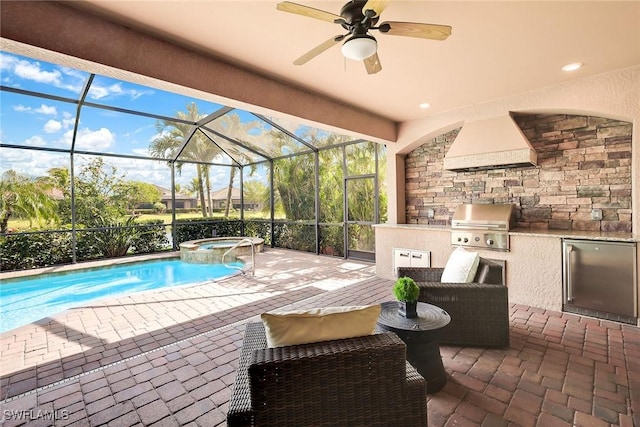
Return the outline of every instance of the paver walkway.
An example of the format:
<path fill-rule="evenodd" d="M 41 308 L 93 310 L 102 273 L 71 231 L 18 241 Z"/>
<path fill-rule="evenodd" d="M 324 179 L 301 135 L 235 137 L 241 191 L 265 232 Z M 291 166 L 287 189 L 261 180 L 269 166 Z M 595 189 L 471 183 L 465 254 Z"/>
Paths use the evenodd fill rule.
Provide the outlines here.
<path fill-rule="evenodd" d="M 375 277 L 374 265 L 277 249 L 258 254 L 256 276 L 237 276 L 210 283 L 113 299 L 68 311 L 36 323 L 2 334 L 0 344 L 2 425 L 147 426 L 223 426 L 245 323 L 258 320 L 259 313 L 281 307 L 297 308 L 376 303 L 392 299 L 390 281 Z M 441 391 L 428 397 L 429 426 L 640 426 L 640 328 L 578 316 L 515 305 L 511 307 L 511 346 L 506 349 L 442 347 L 443 362 L 450 379 Z"/>

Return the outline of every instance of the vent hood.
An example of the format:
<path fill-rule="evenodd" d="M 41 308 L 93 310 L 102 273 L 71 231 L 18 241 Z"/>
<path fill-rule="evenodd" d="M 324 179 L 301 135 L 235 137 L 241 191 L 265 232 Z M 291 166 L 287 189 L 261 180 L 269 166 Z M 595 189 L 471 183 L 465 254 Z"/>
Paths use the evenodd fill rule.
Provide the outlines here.
<path fill-rule="evenodd" d="M 537 154 L 518 126 L 508 114 L 498 117 L 465 123 L 444 158 L 444 169 L 455 171 L 468 171 L 516 167 L 537 166 Z"/>

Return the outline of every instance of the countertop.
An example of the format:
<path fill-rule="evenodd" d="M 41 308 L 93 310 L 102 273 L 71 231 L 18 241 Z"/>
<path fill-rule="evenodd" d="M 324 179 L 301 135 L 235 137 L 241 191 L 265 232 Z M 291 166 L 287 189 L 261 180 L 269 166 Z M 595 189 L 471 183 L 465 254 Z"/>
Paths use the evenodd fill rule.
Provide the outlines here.
<path fill-rule="evenodd" d="M 640 234 L 613 232 L 587 231 L 567 230 L 531 229 L 519 229 L 517 228 L 509 231 L 509 235 L 516 236 L 524 236 L 561 238 L 582 239 L 611 241 L 636 242 L 640 242 Z M 434 231 L 443 231 L 447 232 L 451 231 L 451 227 L 448 225 L 408 224 L 388 224 L 377 224 L 373 227 L 396 229 L 404 229 Z"/>
<path fill-rule="evenodd" d="M 541 230 L 529 229 L 514 229 L 509 231 L 509 235 L 528 236 L 536 236 L 560 238 L 582 239 L 593 240 L 616 241 L 620 241 L 633 242 L 640 241 L 640 235 L 635 235 L 631 233 L 610 232 L 592 231 L 566 230 L 549 230 L 545 229 Z"/>

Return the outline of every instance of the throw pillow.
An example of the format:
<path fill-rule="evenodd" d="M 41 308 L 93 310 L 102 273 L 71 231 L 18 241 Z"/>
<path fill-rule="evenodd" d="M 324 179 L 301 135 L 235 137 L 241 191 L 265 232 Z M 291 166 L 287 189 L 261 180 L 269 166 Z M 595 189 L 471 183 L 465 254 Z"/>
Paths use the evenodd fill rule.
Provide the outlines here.
<path fill-rule="evenodd" d="M 279 313 L 262 313 L 261 319 L 265 327 L 268 347 L 277 347 L 369 335 L 373 333 L 381 308 L 379 304 L 370 306 L 352 306 L 319 308 L 310 310 Z"/>
<path fill-rule="evenodd" d="M 468 283 L 472 282 L 477 272 L 479 261 L 479 252 L 466 251 L 463 247 L 458 247 L 453 252 L 448 260 L 442 275 L 441 280 L 442 283 Z"/>

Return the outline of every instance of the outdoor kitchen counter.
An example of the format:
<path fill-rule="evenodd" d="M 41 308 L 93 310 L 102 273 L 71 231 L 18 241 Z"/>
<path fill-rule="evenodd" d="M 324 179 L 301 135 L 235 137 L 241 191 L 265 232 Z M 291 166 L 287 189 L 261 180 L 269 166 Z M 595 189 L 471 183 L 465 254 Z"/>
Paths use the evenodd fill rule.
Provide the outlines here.
<path fill-rule="evenodd" d="M 478 249 L 481 257 L 506 261 L 506 280 L 509 291 L 509 303 L 524 304 L 549 310 L 562 311 L 562 238 L 640 242 L 639 234 L 623 233 L 609 233 L 557 230 L 543 230 L 515 229 L 509 231 L 510 251 L 501 251 Z M 451 227 L 420 224 L 381 224 L 375 226 L 376 274 L 382 278 L 395 279 L 394 254 L 396 249 L 413 250 L 429 253 L 431 267 L 444 267 L 450 255 L 455 248 L 451 243 Z"/>

